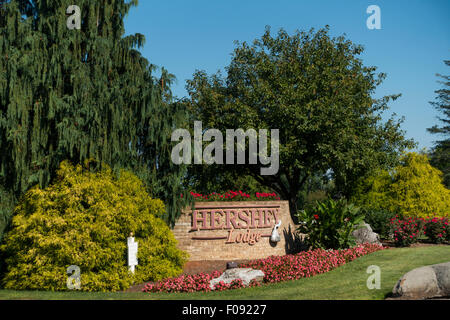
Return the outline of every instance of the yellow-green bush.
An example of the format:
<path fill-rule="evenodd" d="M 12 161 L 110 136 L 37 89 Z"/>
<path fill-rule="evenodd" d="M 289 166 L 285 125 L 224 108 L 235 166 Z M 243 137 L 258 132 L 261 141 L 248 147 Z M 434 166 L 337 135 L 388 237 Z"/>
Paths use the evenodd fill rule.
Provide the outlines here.
<path fill-rule="evenodd" d="M 392 182 L 392 178 L 388 171 L 382 170 L 377 170 L 373 175 L 366 178 L 359 183 L 356 189 L 354 197 L 351 200 L 359 206 L 365 209 L 368 209 L 378 211 L 389 208 L 389 205 L 391 200 L 391 196 L 389 192 L 389 188 Z"/>
<path fill-rule="evenodd" d="M 450 216 L 450 190 L 444 186 L 442 178 L 442 172 L 430 165 L 426 155 L 412 152 L 404 155 L 401 160 L 401 164 L 394 169 L 390 175 L 387 171 L 382 171 L 371 177 L 365 180 L 361 183 L 355 196 L 352 200 L 362 207 L 378 210 L 388 210 L 402 215 L 406 217 L 446 217 Z"/>
<path fill-rule="evenodd" d="M 180 274 L 187 255 L 176 247 L 176 240 L 168 227 L 161 218 L 165 212 L 164 204 L 160 200 L 150 198 L 141 181 L 130 172 L 121 171 L 118 179 L 108 167 L 94 173 L 79 166 L 74 167 L 66 161 L 61 163 L 56 180 L 45 190 L 35 187 L 27 192 L 16 207 L 11 229 L 6 235 L 0 252 L 7 265 L 2 281 L 4 288 L 23 289 L 67 290 L 67 268 L 71 265 L 79 266 L 81 273 L 81 291 L 114 291 L 127 289 L 132 283 L 158 280 Z M 127 238 L 132 231 L 139 244 L 138 257 L 139 264 L 133 276 L 127 269 Z"/>

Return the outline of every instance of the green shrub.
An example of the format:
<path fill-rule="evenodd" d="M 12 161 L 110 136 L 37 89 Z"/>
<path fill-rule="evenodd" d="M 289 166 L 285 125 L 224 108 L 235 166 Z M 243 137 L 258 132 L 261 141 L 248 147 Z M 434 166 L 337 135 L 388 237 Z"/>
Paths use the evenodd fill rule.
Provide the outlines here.
<path fill-rule="evenodd" d="M 391 219 L 391 226 L 393 233 L 393 240 L 395 245 L 401 247 L 406 247 L 418 242 L 420 238 L 423 234 L 424 220 L 423 218 L 408 218 L 402 219 L 397 216 Z"/>
<path fill-rule="evenodd" d="M 450 241 L 450 226 L 449 219 L 445 218 L 433 218 L 425 220 L 424 232 L 430 241 L 437 244 L 446 242 Z"/>
<path fill-rule="evenodd" d="M 352 233 L 363 220 L 364 216 L 359 209 L 352 204 L 348 204 L 346 200 L 342 199 L 337 201 L 330 199 L 323 201 L 317 201 L 315 206 L 302 210 L 297 213 L 297 217 L 300 224 L 298 231 L 303 234 L 307 234 L 307 242 L 312 248 L 335 249 L 347 248 L 353 246 L 355 243 Z"/>
<path fill-rule="evenodd" d="M 364 221 L 370 225 L 373 231 L 379 234 L 380 238 L 384 239 L 388 239 L 390 237 L 391 227 L 391 219 L 397 215 L 395 213 L 385 210 L 381 210 L 361 209 L 365 216 Z"/>
<path fill-rule="evenodd" d="M 165 213 L 164 204 L 159 200 L 150 198 L 140 180 L 130 172 L 121 171 L 118 179 L 108 167 L 94 172 L 83 169 L 80 165 L 74 167 L 65 161 L 60 165 L 55 182 L 44 190 L 35 187 L 28 191 L 16 207 L 11 229 L 6 235 L 0 251 L 7 264 L 7 268 L 2 280 L 5 288 L 16 289 L 66 290 L 67 275 L 66 270 L 71 265 L 79 266 L 81 270 L 81 291 L 114 291 L 127 289 L 133 282 L 155 281 L 180 274 L 187 255 L 176 247 L 176 240 L 168 227 L 161 218 Z M 127 269 L 127 238 L 132 231 L 139 245 L 138 254 L 139 263 L 133 276 Z"/>
<path fill-rule="evenodd" d="M 396 168 L 393 182 L 390 188 L 392 195 L 392 207 L 402 214 L 406 217 L 425 217 L 429 216 L 436 217 L 447 217 L 450 213 L 450 190 L 445 187 L 443 183 L 443 173 L 430 165 L 426 154 L 408 153 L 402 159 L 402 165 Z"/>
<path fill-rule="evenodd" d="M 360 179 L 353 196 L 350 200 L 357 205 L 365 209 L 377 211 L 389 211 L 391 200 L 392 202 L 392 196 L 390 192 L 390 186 L 392 183 L 392 177 L 388 171 L 384 170 L 376 170 L 371 176 Z"/>
<path fill-rule="evenodd" d="M 450 190 L 445 187 L 443 183 L 443 174 L 437 169 L 431 166 L 426 155 L 412 152 L 402 156 L 400 165 L 394 168 L 392 172 L 383 171 L 377 172 L 374 176 L 367 178 L 360 182 L 352 201 L 358 205 L 376 210 L 380 209 L 398 213 L 405 217 L 448 217 L 450 213 Z"/>

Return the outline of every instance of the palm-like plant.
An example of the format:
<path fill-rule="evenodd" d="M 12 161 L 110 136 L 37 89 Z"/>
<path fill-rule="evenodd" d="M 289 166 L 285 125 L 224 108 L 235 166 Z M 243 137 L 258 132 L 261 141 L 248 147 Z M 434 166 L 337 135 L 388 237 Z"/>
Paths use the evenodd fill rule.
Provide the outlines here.
<path fill-rule="evenodd" d="M 358 228 L 365 216 L 360 209 L 352 204 L 347 203 L 346 199 L 336 200 L 328 199 L 324 201 L 316 201 L 316 206 L 302 210 L 296 214 L 300 224 L 298 231 L 303 234 L 307 234 L 307 241 L 312 248 L 335 249 L 347 248 L 355 244 L 354 238 L 351 233 Z"/>

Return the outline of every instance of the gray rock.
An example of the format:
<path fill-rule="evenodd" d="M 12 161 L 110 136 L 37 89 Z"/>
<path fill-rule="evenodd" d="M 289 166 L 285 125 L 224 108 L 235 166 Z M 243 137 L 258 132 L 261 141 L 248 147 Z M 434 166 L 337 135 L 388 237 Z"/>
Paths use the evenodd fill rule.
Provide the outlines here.
<path fill-rule="evenodd" d="M 437 281 L 441 292 L 440 291 L 441 296 L 449 296 L 450 298 L 450 262 L 446 262 L 448 263 L 437 264 L 432 266 L 435 272 Z"/>
<path fill-rule="evenodd" d="M 225 271 L 221 276 L 210 281 L 210 286 L 211 290 L 215 290 L 215 285 L 222 281 L 227 284 L 231 283 L 232 281 L 237 279 L 241 279 L 244 285 L 248 286 L 252 280 L 260 282 L 263 280 L 264 274 L 261 270 L 257 270 L 249 268 L 233 268 Z"/>
<path fill-rule="evenodd" d="M 235 262 L 227 262 L 226 267 L 226 269 L 231 269 L 239 267 L 237 266 L 239 265 Z"/>
<path fill-rule="evenodd" d="M 365 223 L 363 223 L 363 224 L 357 227 L 357 229 L 352 232 L 352 234 L 356 239 L 356 243 L 359 244 L 367 243 L 376 244 L 381 244 L 380 239 L 378 234 L 374 232 L 373 231 L 369 224 Z"/>
<path fill-rule="evenodd" d="M 400 278 L 393 289 L 393 295 L 396 297 L 404 297 L 418 299 L 423 299 L 437 297 L 443 297 L 450 296 L 450 262 L 421 267 L 411 270 Z"/>

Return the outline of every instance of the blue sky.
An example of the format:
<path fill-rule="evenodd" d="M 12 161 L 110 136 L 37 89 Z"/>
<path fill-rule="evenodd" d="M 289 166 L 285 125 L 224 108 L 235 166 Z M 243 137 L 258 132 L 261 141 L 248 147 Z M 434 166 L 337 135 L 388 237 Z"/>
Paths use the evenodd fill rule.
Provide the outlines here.
<path fill-rule="evenodd" d="M 126 34 L 143 33 L 147 41 L 141 52 L 153 64 L 164 67 L 178 78 L 172 92 L 179 97 L 186 96 L 185 81 L 191 78 L 195 70 L 205 70 L 208 74 L 215 73 L 229 64 L 235 40 L 251 42 L 262 35 L 266 25 L 270 25 L 274 33 L 282 27 L 290 33 L 299 30 L 317 29 L 329 24 L 332 36 L 344 35 L 353 42 L 364 46 L 365 50 L 361 57 L 367 66 L 378 66 L 378 71 L 387 73 L 387 78 L 377 91 L 376 97 L 401 92 L 402 97 L 390 104 L 390 111 L 406 118 L 402 126 L 408 138 L 414 138 L 419 144 L 419 148 L 430 148 L 438 137 L 428 133 L 425 129 L 437 123 L 437 113 L 428 102 L 434 99 L 436 90 L 440 88 L 435 73 L 450 74 L 450 69 L 444 65 L 443 60 L 450 60 L 450 0 L 393 0 L 387 1 L 339 0 L 239 0 L 216 1 L 212 0 L 179 0 L 163 1 L 141 0 L 138 7 L 132 9 L 125 22 Z M 368 30 L 366 20 L 371 15 L 365 12 L 369 5 L 378 5 L 381 11 L 381 30 Z"/>

